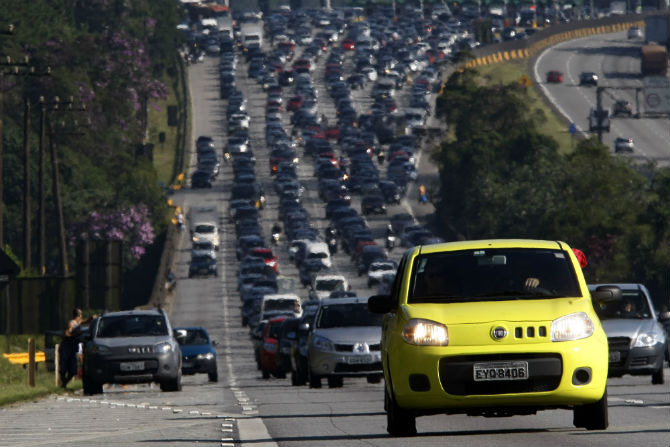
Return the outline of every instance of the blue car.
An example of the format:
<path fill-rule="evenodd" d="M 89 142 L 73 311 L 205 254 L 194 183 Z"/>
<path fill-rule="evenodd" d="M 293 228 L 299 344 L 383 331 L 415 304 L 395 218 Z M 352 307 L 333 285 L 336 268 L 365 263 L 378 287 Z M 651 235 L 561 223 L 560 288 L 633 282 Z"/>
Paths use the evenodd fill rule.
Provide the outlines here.
<path fill-rule="evenodd" d="M 200 373 L 207 373 L 210 382 L 218 382 L 218 377 L 215 347 L 216 343 L 210 339 L 209 335 L 205 329 L 201 327 L 179 327 L 174 329 L 174 334 L 181 348 L 182 356 L 182 374 L 189 375 Z"/>

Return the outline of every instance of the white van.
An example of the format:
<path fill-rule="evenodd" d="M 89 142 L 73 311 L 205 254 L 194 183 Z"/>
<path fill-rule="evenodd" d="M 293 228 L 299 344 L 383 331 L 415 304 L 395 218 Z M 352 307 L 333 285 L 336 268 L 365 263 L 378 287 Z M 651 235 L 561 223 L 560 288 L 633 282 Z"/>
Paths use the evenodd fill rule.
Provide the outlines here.
<path fill-rule="evenodd" d="M 332 262 L 329 251 L 327 243 L 323 242 L 313 242 L 306 244 L 304 250 L 304 255 L 301 260 L 318 259 L 328 268 L 332 267 Z"/>

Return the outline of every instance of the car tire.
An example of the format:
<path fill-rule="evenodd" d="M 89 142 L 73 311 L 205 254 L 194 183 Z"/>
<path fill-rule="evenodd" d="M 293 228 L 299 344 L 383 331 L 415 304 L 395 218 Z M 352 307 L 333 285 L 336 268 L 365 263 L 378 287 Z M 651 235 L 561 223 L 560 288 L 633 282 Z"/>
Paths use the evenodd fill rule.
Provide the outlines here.
<path fill-rule="evenodd" d="M 378 375 L 370 375 L 366 377 L 367 382 L 371 384 L 375 384 L 380 383 L 383 377 L 381 374 L 376 374 Z"/>
<path fill-rule="evenodd" d="M 309 366 L 309 361 L 307 361 L 307 369 L 308 373 L 307 374 L 310 388 L 314 388 L 316 389 L 321 388 L 321 376 L 314 374 Z"/>
<path fill-rule="evenodd" d="M 400 408 L 385 387 L 384 404 L 387 414 L 387 431 L 390 435 L 407 437 L 416 435 L 416 416 L 410 411 Z"/>
<path fill-rule="evenodd" d="M 307 367 L 306 363 L 304 359 L 299 358 L 296 367 L 297 365 L 296 373 L 297 385 L 301 386 L 306 384 L 307 382 Z"/>
<path fill-rule="evenodd" d="M 330 388 L 341 388 L 343 385 L 343 378 L 340 376 L 332 376 L 332 375 L 327 377 L 327 381 L 329 389 Z"/>
<path fill-rule="evenodd" d="M 582 427 L 588 430 L 606 430 L 609 424 L 608 417 L 608 407 L 607 388 L 605 391 L 601 399 L 594 403 L 575 407 L 573 411 L 573 425 L 576 427 Z"/>
<path fill-rule="evenodd" d="M 181 380 L 182 376 L 180 371 L 176 377 L 176 378 L 162 382 L 160 383 L 160 387 L 161 391 L 166 392 L 172 392 L 181 391 L 182 387 Z"/>
<path fill-rule="evenodd" d="M 83 393 L 88 396 L 92 395 L 101 394 L 103 393 L 103 384 L 92 380 L 85 375 L 82 378 Z"/>
<path fill-rule="evenodd" d="M 657 385 L 661 384 L 660 385 L 664 384 L 664 373 L 662 364 L 661 363 L 661 367 L 656 371 L 652 374 L 652 384 Z"/>
<path fill-rule="evenodd" d="M 215 369 L 207 374 L 210 382 L 218 382 L 218 371 L 219 370 Z"/>

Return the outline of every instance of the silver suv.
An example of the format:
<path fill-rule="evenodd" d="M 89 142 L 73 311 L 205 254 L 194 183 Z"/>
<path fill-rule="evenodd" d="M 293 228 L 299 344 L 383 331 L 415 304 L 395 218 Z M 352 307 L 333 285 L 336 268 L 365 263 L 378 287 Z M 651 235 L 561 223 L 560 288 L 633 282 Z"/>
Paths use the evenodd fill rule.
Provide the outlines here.
<path fill-rule="evenodd" d="M 604 301 L 594 300 L 594 307 L 601 321 L 608 338 L 609 350 L 609 377 L 620 377 L 625 374 L 638 375 L 651 375 L 653 384 L 664 384 L 663 363 L 667 348 L 667 340 L 664 328 L 658 320 L 650 295 L 646 287 L 641 284 L 590 284 L 588 289 L 592 292 L 613 287 L 621 289 L 622 299 Z"/>
<path fill-rule="evenodd" d="M 181 367 L 182 357 L 180 347 L 173 335 L 173 330 L 164 310 L 154 309 L 152 310 L 136 310 L 105 313 L 91 324 L 88 339 L 84 353 L 83 370 L 83 383 L 84 393 L 88 395 L 100 394 L 104 383 L 145 383 L 158 382 L 162 391 L 181 391 Z"/>
<path fill-rule="evenodd" d="M 367 307 L 368 298 L 354 297 L 356 298 L 337 298 L 321 300 L 307 344 L 307 373 L 311 388 L 321 387 L 321 378 L 326 377 L 330 388 L 342 387 L 344 377 L 367 377 L 368 382 L 377 383 L 381 381 L 382 375 L 381 353 L 380 348 L 382 315 L 370 313 Z"/>

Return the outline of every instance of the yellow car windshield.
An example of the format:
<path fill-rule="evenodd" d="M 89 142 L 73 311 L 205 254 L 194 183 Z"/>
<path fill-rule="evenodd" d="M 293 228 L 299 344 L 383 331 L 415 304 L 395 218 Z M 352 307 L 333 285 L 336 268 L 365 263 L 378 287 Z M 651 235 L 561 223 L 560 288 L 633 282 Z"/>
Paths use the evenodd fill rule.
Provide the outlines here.
<path fill-rule="evenodd" d="M 503 248 L 501 249 L 480 249 L 421 254 L 415 258 L 412 271 L 408 303 L 437 302 L 459 302 L 570 297 L 582 297 L 576 274 L 568 254 L 560 250 L 515 248 Z"/>

